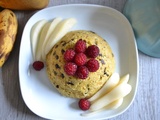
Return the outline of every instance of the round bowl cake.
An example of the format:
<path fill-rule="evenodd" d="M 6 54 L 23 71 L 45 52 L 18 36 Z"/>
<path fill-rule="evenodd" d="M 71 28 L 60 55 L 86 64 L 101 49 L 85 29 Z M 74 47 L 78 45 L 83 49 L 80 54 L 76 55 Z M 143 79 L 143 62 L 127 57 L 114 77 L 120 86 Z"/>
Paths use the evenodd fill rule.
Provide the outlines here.
<path fill-rule="evenodd" d="M 101 37 L 95 33 L 91 31 L 79 30 L 75 30 L 77 31 L 72 31 L 66 34 L 60 41 L 56 43 L 47 55 L 46 57 L 46 61 L 47 73 L 50 80 L 53 85 L 61 94 L 61 95 L 74 98 L 80 98 L 78 99 L 85 98 L 89 98 L 95 94 L 106 82 L 112 74 L 114 72 L 115 66 L 115 61 L 113 53 L 108 43 Z M 90 72 L 87 78 L 85 79 L 81 79 L 74 76 L 70 76 L 66 74 L 64 70 L 64 66 L 66 62 L 64 59 L 64 54 L 67 49 L 73 49 L 76 42 L 81 39 L 86 42 L 87 47 L 91 45 L 95 45 L 98 46 L 99 50 L 99 55 L 94 59 L 98 60 L 99 64 L 99 69 L 95 72 Z"/>

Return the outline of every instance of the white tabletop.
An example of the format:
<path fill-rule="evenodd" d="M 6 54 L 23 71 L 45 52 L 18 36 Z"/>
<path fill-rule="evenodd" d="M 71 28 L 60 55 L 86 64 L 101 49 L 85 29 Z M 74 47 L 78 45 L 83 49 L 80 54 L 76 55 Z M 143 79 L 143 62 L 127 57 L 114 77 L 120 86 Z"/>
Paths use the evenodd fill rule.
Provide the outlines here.
<path fill-rule="evenodd" d="M 19 22 L 19 26 L 18 33 L 16 41 L 14 48 L 9 57 L 9 58 L 5 64 L 1 69 L 2 74 L 2 78 L 0 78 L 0 120 L 43 120 L 43 118 L 41 118 L 30 111 L 25 104 L 22 98 L 20 90 L 18 72 L 18 65 L 19 49 L 22 32 L 25 25 L 27 21 L 36 11 L 14 11 L 16 14 Z M 134 101 L 127 111 L 120 115 L 109 120 L 159 120 L 160 118 L 160 101 L 159 103 L 160 97 L 160 77 L 157 75 L 160 75 L 160 59 L 150 57 L 140 52 L 139 53 L 139 83 L 137 93 Z M 80 3 L 87 4 L 95 4 L 107 6 L 117 9 L 117 10 L 122 12 L 126 0 L 50 0 L 48 7 L 57 5 L 68 4 Z"/>

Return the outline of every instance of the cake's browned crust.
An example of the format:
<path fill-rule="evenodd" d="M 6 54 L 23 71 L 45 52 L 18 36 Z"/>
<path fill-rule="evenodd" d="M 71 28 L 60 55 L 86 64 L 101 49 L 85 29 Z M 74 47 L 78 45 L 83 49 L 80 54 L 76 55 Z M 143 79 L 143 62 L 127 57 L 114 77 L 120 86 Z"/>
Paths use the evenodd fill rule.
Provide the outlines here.
<path fill-rule="evenodd" d="M 114 71 L 115 65 L 114 55 L 113 54 L 111 49 L 109 45 L 105 40 L 95 33 L 90 31 L 79 30 L 77 31 L 72 31 L 68 33 L 57 43 L 54 46 L 47 55 L 46 57 L 47 73 L 50 80 L 54 87 L 63 95 L 68 97 L 79 98 L 88 98 L 95 94 L 104 84 L 108 79 Z M 85 40 L 87 45 L 87 46 L 92 45 L 96 45 L 98 46 L 100 50 L 100 54 L 99 55 L 96 59 L 98 60 L 100 65 L 99 69 L 95 72 L 91 72 L 89 73 L 89 77 L 83 80 L 72 76 L 68 76 L 64 71 L 64 67 L 65 61 L 63 55 L 66 50 L 70 48 L 74 48 L 75 43 L 80 39 Z"/>

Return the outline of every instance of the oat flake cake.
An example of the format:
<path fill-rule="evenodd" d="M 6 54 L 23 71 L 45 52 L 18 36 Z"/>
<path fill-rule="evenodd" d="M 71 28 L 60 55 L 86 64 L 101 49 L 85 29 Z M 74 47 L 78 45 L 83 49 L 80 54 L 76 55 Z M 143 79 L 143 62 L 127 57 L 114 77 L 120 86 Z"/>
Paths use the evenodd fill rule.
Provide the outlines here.
<path fill-rule="evenodd" d="M 81 99 L 82 98 L 88 98 L 95 94 L 105 83 L 112 74 L 114 72 L 115 66 L 115 61 L 114 56 L 111 49 L 109 45 L 105 40 L 95 33 L 90 31 L 78 30 L 76 31 L 72 31 L 66 34 L 59 42 L 55 44 L 46 57 L 46 61 L 47 73 L 50 80 L 54 87 L 64 96 Z M 64 68 L 65 62 L 64 57 L 63 55 L 66 50 L 70 48 L 74 48 L 75 43 L 80 39 L 85 40 L 87 45 L 88 46 L 92 45 L 96 45 L 99 47 L 100 53 L 96 58 L 99 62 L 99 69 L 95 72 L 90 72 L 88 77 L 85 79 L 80 79 L 73 76 L 69 76 L 65 73 Z"/>

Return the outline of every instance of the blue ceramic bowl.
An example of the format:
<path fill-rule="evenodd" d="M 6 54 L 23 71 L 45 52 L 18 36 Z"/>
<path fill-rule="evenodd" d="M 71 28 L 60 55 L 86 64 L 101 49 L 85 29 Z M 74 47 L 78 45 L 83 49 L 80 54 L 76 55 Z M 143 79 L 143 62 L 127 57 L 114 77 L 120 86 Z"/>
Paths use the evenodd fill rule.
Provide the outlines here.
<path fill-rule="evenodd" d="M 160 59 L 160 0 L 128 0 L 126 3 L 123 13 L 127 17 L 131 24 L 133 28 L 137 42 L 138 49 L 144 53 L 150 56 L 155 57 L 159 57 Z"/>

